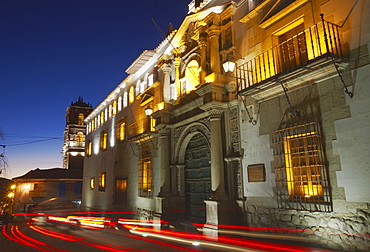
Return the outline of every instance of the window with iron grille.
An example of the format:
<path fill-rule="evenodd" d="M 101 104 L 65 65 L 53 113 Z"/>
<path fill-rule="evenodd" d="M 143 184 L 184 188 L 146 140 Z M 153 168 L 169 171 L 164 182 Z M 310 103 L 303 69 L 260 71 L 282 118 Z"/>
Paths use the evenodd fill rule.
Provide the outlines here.
<path fill-rule="evenodd" d="M 99 191 L 105 191 L 106 185 L 106 172 L 103 172 L 99 173 Z"/>
<path fill-rule="evenodd" d="M 118 140 L 121 141 L 125 140 L 126 136 L 126 127 L 125 118 L 119 118 L 121 119 L 117 120 L 116 131 L 116 135 Z"/>
<path fill-rule="evenodd" d="M 272 141 L 274 153 L 274 163 L 277 191 L 278 203 L 280 208 L 289 209 L 327 212 L 332 211 L 328 177 L 322 140 L 319 123 L 314 122 L 298 126 L 287 128 L 273 132 L 272 137 Z"/>
<path fill-rule="evenodd" d="M 152 167 L 150 158 L 145 158 L 140 160 L 139 175 L 139 196 L 144 197 L 151 197 L 152 195 Z"/>
<path fill-rule="evenodd" d="M 100 139 L 100 148 L 101 150 L 105 150 L 107 149 L 108 133 L 106 130 L 104 130 L 101 132 Z"/>
<path fill-rule="evenodd" d="M 89 139 L 87 142 L 85 149 L 86 155 L 88 157 L 92 155 L 92 141 Z"/>

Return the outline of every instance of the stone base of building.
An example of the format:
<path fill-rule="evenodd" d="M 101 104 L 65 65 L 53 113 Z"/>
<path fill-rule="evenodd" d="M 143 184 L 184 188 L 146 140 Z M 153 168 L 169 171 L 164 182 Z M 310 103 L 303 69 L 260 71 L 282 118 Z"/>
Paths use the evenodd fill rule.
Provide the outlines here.
<path fill-rule="evenodd" d="M 370 209 L 358 209 L 351 213 L 327 212 L 313 212 L 305 211 L 287 210 L 265 207 L 267 206 L 246 205 L 246 213 L 249 226 L 254 227 L 262 227 L 301 230 L 301 232 L 297 232 L 296 235 L 307 237 L 315 241 L 322 246 L 327 248 L 342 251 L 370 251 Z"/>

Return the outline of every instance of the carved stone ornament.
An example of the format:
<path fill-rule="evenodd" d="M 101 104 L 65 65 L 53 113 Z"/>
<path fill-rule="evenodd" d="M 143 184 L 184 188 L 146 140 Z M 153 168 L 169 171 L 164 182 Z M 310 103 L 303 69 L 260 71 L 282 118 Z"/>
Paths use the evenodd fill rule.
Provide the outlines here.
<path fill-rule="evenodd" d="M 234 107 L 230 110 L 230 120 L 231 138 L 231 142 L 234 152 L 240 152 L 240 136 L 239 121 L 238 106 Z"/>

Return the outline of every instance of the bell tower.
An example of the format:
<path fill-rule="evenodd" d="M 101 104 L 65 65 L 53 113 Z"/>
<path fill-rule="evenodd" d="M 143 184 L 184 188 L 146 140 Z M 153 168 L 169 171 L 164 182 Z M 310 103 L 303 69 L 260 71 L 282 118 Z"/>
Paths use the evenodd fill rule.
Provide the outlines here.
<path fill-rule="evenodd" d="M 86 126 L 83 120 L 90 114 L 93 109 L 91 104 L 83 102 L 83 97 L 79 96 L 78 101 L 71 104 L 66 110 L 66 127 L 64 131 L 64 144 L 62 153 L 63 155 L 63 168 L 68 169 L 83 169 L 83 163 L 85 151 L 85 142 Z"/>

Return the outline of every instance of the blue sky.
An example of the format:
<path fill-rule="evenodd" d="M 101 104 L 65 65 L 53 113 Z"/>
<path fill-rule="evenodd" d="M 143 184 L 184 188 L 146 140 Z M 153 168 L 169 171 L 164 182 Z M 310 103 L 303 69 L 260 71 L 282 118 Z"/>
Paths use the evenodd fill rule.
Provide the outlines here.
<path fill-rule="evenodd" d="M 163 32 L 167 33 L 168 24 L 172 23 L 176 30 L 187 15 L 189 0 L 143 0 L 139 1 L 107 0 L 3 0 L 0 5 L 0 77 L 1 109 L 0 126 L 5 137 L 0 143 L 6 145 L 5 152 L 9 165 L 8 169 L 0 177 L 11 178 L 22 175 L 35 168 L 46 168 L 61 167 L 62 161 L 63 132 L 65 127 L 65 112 L 67 107 L 81 96 L 95 107 L 127 76 L 125 70 L 144 50 L 153 49 L 164 39 L 154 24 L 152 19 L 156 22 Z"/>

